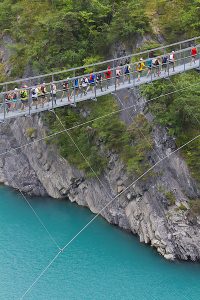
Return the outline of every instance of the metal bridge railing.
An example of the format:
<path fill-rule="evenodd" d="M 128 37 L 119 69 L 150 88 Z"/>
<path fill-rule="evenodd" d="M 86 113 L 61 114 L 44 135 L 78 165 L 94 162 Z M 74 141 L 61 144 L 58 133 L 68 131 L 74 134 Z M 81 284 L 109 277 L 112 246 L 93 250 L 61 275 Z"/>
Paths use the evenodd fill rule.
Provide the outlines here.
<path fill-rule="evenodd" d="M 96 63 L 83 66 L 64 70 L 47 74 L 40 75 L 32 77 L 24 78 L 19 79 L 2 83 L 0 83 L 0 87 L 2 87 L 4 91 L 10 90 L 17 86 L 25 84 L 29 86 L 37 84 L 44 82 L 58 81 L 68 77 L 75 77 L 79 75 L 83 76 L 86 70 L 91 69 L 95 72 L 102 70 L 108 65 L 112 67 L 116 67 L 122 61 L 127 61 L 131 62 L 135 58 L 143 56 L 147 58 L 150 52 L 159 52 L 160 50 L 160 55 L 171 52 L 173 50 L 183 50 L 191 46 L 191 44 L 196 44 L 200 43 L 200 36 L 178 42 L 169 45 L 165 45 L 152 49 L 133 54 Z"/>
<path fill-rule="evenodd" d="M 129 62 L 130 71 L 129 74 L 125 74 L 125 69 L 126 65 L 119 66 L 114 64 L 110 69 L 113 74 L 109 80 L 103 77 L 108 68 L 101 69 L 101 71 L 94 72 L 95 77 L 100 72 L 102 75 L 102 80 L 98 82 L 95 78 L 94 84 L 89 84 L 85 89 L 81 84 L 82 75 L 68 79 L 69 89 L 63 92 L 62 85 L 66 80 L 54 80 L 53 83 L 57 86 L 56 97 L 53 95 L 51 79 L 49 76 L 49 82 L 45 83 L 46 91 L 45 95 L 39 94 L 36 102 L 32 97 L 32 90 L 35 86 L 33 79 L 29 79 L 29 86 L 22 88 L 18 85 L 18 90 L 14 90 L 12 89 L 1 93 L 0 100 L 0 119 L 4 120 L 11 115 L 17 115 L 20 111 L 24 114 L 31 114 L 37 109 L 39 111 L 62 106 L 69 104 L 74 105 L 78 102 L 89 99 L 96 99 L 96 97 L 116 91 L 122 88 L 138 85 L 138 75 L 137 68 L 138 62 Z M 144 59 L 145 67 L 141 73 L 141 77 L 140 79 L 141 83 L 149 83 L 157 79 L 172 75 L 173 73 L 173 64 L 168 61 L 166 66 L 161 65 L 158 67 L 152 66 L 152 67 L 148 75 L 147 59 Z M 198 61 L 198 66 L 197 63 L 190 68 L 191 58 L 191 47 L 187 47 L 187 48 L 179 50 L 175 52 L 175 61 L 174 66 L 179 72 L 183 72 L 189 69 L 199 66 L 199 54 L 198 55 L 197 59 Z M 25 100 L 20 97 L 20 90 L 26 90 L 27 96 Z M 116 76 L 116 70 L 120 68 L 121 70 L 121 76 Z M 198 52 L 200 54 L 200 45 L 196 45 Z M 16 94 L 15 99 L 12 99 L 12 94 Z M 77 79 L 79 83 L 77 87 L 75 83 Z M 89 77 L 89 74 L 84 74 L 84 76 Z M 170 55 L 166 51 L 165 55 Z M 161 59 L 163 55 L 159 55 Z M 17 81 L 17 83 L 21 83 L 21 81 Z M 115 62 L 119 62 L 116 59 Z"/>

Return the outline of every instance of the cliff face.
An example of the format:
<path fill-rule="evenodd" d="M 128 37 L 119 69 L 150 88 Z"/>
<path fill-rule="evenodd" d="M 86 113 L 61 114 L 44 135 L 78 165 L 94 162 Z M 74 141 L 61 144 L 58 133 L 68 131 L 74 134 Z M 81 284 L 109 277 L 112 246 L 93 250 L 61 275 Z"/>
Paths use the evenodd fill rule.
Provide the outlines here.
<path fill-rule="evenodd" d="M 161 255 L 168 259 L 178 258 L 196 260 L 200 260 L 200 219 L 189 215 L 189 198 L 197 198 L 200 194 L 196 185 L 190 175 L 186 165 L 180 154 L 176 153 L 163 161 L 155 168 L 153 174 L 144 180 L 139 181 L 114 201 L 102 212 L 102 216 L 109 222 L 138 235 L 141 241 L 154 246 Z M 104 187 L 95 179 L 86 179 L 83 173 L 72 166 L 59 155 L 55 147 L 43 141 L 39 141 L 20 149 L 15 150 L 4 155 L 0 156 L 0 182 L 25 192 L 31 195 L 47 195 L 56 198 L 66 197 L 71 201 L 88 207 L 92 212 L 97 213 L 114 197 L 128 186 L 137 178 L 134 174 L 130 177 L 125 171 L 124 166 L 115 152 L 107 153 L 109 160 L 106 170 L 100 179 L 103 183 Z M 33 141 L 39 139 L 45 135 L 46 130 L 40 115 L 19 118 L 0 125 L 0 153 Z M 149 162 L 154 163 L 175 149 L 174 141 L 169 138 L 164 128 L 154 126 L 153 135 L 154 145 L 149 157 Z M 131 111 L 122 113 L 121 118 L 128 124 L 137 114 L 145 111 L 144 99 L 138 97 L 137 93 L 130 90 L 118 93 L 117 98 L 120 106 L 135 104 Z M 169 191 L 173 194 L 174 202 L 170 203 L 166 196 Z M 152 116 L 146 112 L 147 119 L 152 122 Z M 27 128 L 34 128 L 33 133 L 27 133 Z M 180 208 L 184 206 L 184 210 Z"/>

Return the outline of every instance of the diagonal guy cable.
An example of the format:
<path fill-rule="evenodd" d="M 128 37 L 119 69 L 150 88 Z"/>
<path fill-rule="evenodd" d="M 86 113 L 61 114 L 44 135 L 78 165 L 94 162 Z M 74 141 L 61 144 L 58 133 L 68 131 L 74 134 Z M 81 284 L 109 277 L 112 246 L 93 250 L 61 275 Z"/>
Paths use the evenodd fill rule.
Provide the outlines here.
<path fill-rule="evenodd" d="M 97 120 L 103 119 L 112 115 L 134 108 L 135 105 L 132 105 L 122 109 L 116 110 L 110 113 L 104 115 L 87 121 L 80 124 L 75 125 L 69 128 L 67 128 L 67 131 L 69 131 L 80 127 L 91 123 Z M 7 150 L 4 152 L 0 153 L 0 156 L 6 155 L 7 153 L 11 153 L 16 150 L 19 150 L 25 147 L 41 141 L 50 138 L 54 137 L 62 133 L 66 132 L 66 130 L 62 130 L 51 134 L 41 138 L 25 144 L 17 147 L 15 147 L 9 150 Z M 148 100 L 142 103 L 144 104 L 148 103 L 163 97 L 166 96 L 173 94 L 177 92 L 186 90 L 192 87 L 192 86 L 196 86 L 200 84 L 199 83 L 197 84 L 193 84 L 189 86 L 186 88 L 184 88 L 161 95 Z"/>
<path fill-rule="evenodd" d="M 114 201 L 120 196 L 125 193 L 125 192 L 142 178 L 155 168 L 158 165 L 163 161 L 171 157 L 171 156 L 179 151 L 192 142 L 200 138 L 200 134 L 199 134 L 169 154 L 167 155 L 157 162 L 147 170 L 133 182 L 124 190 L 115 197 L 100 210 L 81 230 L 65 245 L 49 263 L 45 268 L 39 275 L 26 291 L 22 296 L 20 299 L 20 300 L 24 299 L 24 298 L 27 294 L 35 285 L 44 274 L 49 268 L 52 264 L 57 258 L 62 251 L 63 253 L 65 249 L 82 233 L 90 224 L 94 222 L 101 213 Z"/>
<path fill-rule="evenodd" d="M 24 298 L 32 288 L 38 281 L 42 276 L 49 268 L 58 257 L 62 251 L 63 250 L 60 250 L 49 263 L 43 270 L 35 280 L 29 287 L 23 295 L 19 298 L 20 300 L 24 299 Z"/>
<path fill-rule="evenodd" d="M 200 135 L 197 136 L 174 151 L 162 158 L 140 176 L 124 190 L 113 198 L 97 213 L 79 232 L 61 249 L 55 257 L 40 274 L 35 280 L 22 297 L 21 299 L 25 298 L 24 297 L 32 288 L 38 281 L 41 277 L 48 269 L 59 255 L 62 252 L 83 232 L 90 224 L 94 222 L 101 213 L 115 200 L 124 193 L 132 186 L 148 173 L 152 170 L 161 162 L 170 157 L 170 156 L 178 151 L 193 141 L 200 137 Z M 60 119 L 55 112 L 56 111 L 52 111 L 64 129 L 64 133 L 65 131 L 75 146 L 89 166 L 103 187 L 105 187 L 104 185 L 99 178 L 96 173 L 90 165 L 90 164 L 76 144 L 69 132 L 69 129 L 66 129 L 64 125 Z M 111 197 L 110 194 L 109 197 Z M 172 94 L 174 93 L 169 93 Z"/>
<path fill-rule="evenodd" d="M 42 226 L 48 235 L 51 240 L 60 251 L 61 249 L 60 247 L 49 231 L 39 216 L 30 203 L 27 198 L 19 187 L 18 185 L 17 188 L 19 191 L 21 195 L 31 209 L 38 221 Z"/>

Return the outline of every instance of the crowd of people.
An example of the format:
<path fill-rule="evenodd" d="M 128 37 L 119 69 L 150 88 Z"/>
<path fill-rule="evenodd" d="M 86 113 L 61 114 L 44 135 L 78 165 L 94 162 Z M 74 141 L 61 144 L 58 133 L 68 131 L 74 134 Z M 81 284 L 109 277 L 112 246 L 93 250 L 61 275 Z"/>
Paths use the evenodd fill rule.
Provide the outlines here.
<path fill-rule="evenodd" d="M 40 106 L 44 108 L 44 104 L 51 101 L 56 104 L 57 98 L 57 92 L 61 93 L 60 99 L 61 103 L 65 97 L 69 102 L 73 102 L 73 97 L 84 96 L 90 91 L 94 93 L 96 89 L 100 89 L 101 93 L 104 90 L 108 89 L 111 84 L 111 80 L 114 79 L 114 83 L 118 88 L 121 83 L 126 81 L 130 83 L 131 79 L 131 74 L 137 73 L 136 80 L 140 81 L 142 75 L 149 77 L 150 76 L 160 76 L 162 71 L 163 72 L 167 73 L 170 67 L 174 73 L 176 59 L 174 50 L 169 54 L 159 56 L 155 56 L 153 52 L 150 52 L 147 60 L 140 59 L 138 63 L 134 64 L 130 64 L 128 60 L 124 65 L 120 64 L 112 69 L 109 65 L 106 71 L 94 73 L 93 70 L 89 76 L 85 76 L 73 79 L 68 78 L 64 81 L 60 83 L 56 83 L 52 82 L 48 84 L 43 83 L 30 88 L 26 85 L 23 85 L 21 89 L 16 88 L 12 91 L 4 94 L 4 101 L 6 104 L 6 112 L 12 111 L 16 109 L 25 110 L 29 105 L 30 109 L 33 105 L 36 109 Z M 194 45 L 191 49 L 191 64 L 195 64 L 198 53 L 197 49 Z M 59 88 L 61 83 L 61 89 Z"/>

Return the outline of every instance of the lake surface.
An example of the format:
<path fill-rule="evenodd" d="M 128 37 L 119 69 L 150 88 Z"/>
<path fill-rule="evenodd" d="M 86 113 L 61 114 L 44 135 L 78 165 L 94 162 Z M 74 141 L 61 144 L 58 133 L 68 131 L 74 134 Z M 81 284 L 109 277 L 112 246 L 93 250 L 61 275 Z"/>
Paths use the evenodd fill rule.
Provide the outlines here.
<path fill-rule="evenodd" d="M 150 247 L 140 244 L 137 238 L 110 225 L 99 217 L 95 222 L 88 227 L 54 262 L 48 270 L 24 299 L 60 299 L 85 299 L 89 300 L 110 299 L 165 300 L 196 300 L 200 299 L 200 264 L 184 263 L 177 262 L 175 263 L 167 262 Z M 10 189 L 0 186 L 0 299 L 19 299 L 30 285 L 56 254 L 58 250 L 52 242 L 21 195 Z M 29 200 L 48 229 L 56 240 L 62 247 L 94 216 L 89 210 L 65 201 L 59 201 L 48 198 L 33 198 Z"/>

